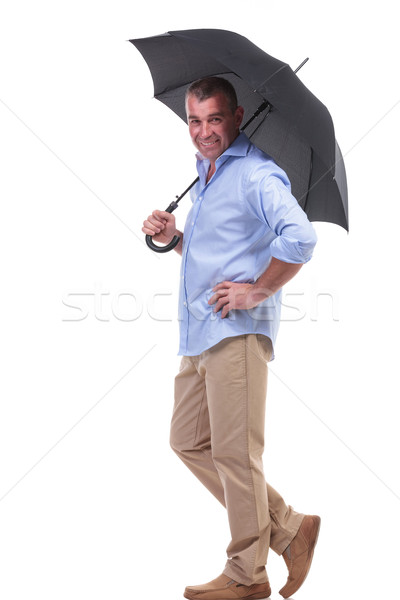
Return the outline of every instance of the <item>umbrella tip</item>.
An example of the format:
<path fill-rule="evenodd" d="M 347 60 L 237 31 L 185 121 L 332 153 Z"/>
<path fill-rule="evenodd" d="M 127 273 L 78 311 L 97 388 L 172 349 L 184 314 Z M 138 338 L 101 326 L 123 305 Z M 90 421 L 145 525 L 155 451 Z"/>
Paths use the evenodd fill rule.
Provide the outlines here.
<path fill-rule="evenodd" d="M 305 58 L 301 64 L 294 70 L 294 73 L 297 73 L 306 63 L 309 59 L 309 57 L 308 57 L 306 58 Z"/>

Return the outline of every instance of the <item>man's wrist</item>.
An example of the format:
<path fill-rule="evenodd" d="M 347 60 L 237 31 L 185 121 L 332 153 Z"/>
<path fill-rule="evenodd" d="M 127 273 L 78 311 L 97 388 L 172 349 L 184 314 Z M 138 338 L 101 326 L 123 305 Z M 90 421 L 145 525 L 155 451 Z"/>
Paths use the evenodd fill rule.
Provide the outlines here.
<path fill-rule="evenodd" d="M 270 297 L 272 294 L 271 290 L 264 285 L 260 280 L 257 280 L 253 285 L 253 294 L 252 294 L 254 299 L 257 303 L 258 304 Z"/>

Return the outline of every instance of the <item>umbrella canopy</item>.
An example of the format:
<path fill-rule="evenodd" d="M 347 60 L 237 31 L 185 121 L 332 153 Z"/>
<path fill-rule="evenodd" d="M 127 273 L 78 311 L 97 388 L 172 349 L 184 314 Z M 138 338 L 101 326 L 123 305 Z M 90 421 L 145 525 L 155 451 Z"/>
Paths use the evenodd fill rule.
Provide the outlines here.
<path fill-rule="evenodd" d="M 348 208 L 346 174 L 343 159 L 335 137 L 333 122 L 328 110 L 308 89 L 287 64 L 267 54 L 243 36 L 229 31 L 214 29 L 174 31 L 148 38 L 130 40 L 143 56 L 149 67 L 153 80 L 155 97 L 165 104 L 186 122 L 185 103 L 185 93 L 188 85 L 200 78 L 214 75 L 223 77 L 232 83 L 237 93 L 239 104 L 245 108 L 244 122 L 248 120 L 260 106 L 267 101 L 269 110 L 264 112 L 247 127 L 246 133 L 257 146 L 272 157 L 280 167 L 285 170 L 291 182 L 292 192 L 311 221 L 323 221 L 337 224 L 348 230 Z"/>

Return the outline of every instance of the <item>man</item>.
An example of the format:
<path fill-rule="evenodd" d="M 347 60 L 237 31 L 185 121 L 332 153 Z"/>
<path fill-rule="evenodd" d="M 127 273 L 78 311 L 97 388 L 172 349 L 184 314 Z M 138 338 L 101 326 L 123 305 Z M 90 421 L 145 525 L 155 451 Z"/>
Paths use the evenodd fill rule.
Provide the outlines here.
<path fill-rule="evenodd" d="M 212 77 L 197 81 L 189 87 L 186 97 L 186 109 L 190 135 L 197 150 L 198 183 L 192 192 L 193 204 L 183 233 L 176 228 L 174 215 L 155 210 L 144 223 L 142 231 L 162 243 L 169 243 L 175 234 L 181 238 L 176 250 L 182 257 L 180 297 L 180 352 L 183 356 L 180 371 L 175 380 L 175 402 L 171 428 L 171 446 L 186 465 L 227 509 L 232 539 L 227 549 L 228 560 L 223 574 L 207 584 L 187 587 L 184 594 L 187 599 L 222 600 L 233 598 L 267 598 L 271 592 L 265 568 L 269 546 L 283 557 L 289 570 L 288 580 L 280 592 L 286 599 L 301 586 L 309 570 L 320 525 L 320 518 L 297 513 L 265 482 L 262 463 L 267 372 L 267 363 L 273 356 L 273 349 L 279 324 L 281 289 L 311 257 L 316 240 L 314 231 L 306 216 L 290 192 L 290 185 L 286 175 L 271 158 L 255 147 L 239 129 L 244 111 L 237 103 L 236 92 L 225 79 Z"/>

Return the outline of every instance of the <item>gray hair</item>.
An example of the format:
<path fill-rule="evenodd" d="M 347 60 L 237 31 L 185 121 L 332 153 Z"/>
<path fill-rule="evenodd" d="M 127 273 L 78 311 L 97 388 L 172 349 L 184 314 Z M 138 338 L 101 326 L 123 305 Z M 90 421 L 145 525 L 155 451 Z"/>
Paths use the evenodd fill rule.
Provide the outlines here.
<path fill-rule="evenodd" d="M 215 96 L 216 94 L 220 93 L 224 94 L 228 101 L 231 112 L 234 114 L 238 106 L 238 102 L 235 89 L 229 81 L 221 77 L 207 77 L 195 81 L 186 90 L 185 100 L 187 101 L 189 95 L 194 95 L 200 102 Z"/>

